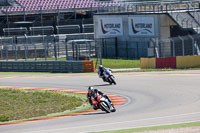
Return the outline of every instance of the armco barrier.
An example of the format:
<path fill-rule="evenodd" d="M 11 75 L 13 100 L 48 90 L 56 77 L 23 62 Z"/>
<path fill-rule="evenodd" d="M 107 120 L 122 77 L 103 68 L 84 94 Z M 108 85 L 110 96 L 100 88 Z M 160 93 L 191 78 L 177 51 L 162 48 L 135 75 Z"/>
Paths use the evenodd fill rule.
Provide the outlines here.
<path fill-rule="evenodd" d="M 140 68 L 143 69 L 155 69 L 156 65 L 155 63 L 156 59 L 154 58 L 141 58 L 140 61 Z"/>
<path fill-rule="evenodd" d="M 200 68 L 200 56 L 177 56 L 177 60 L 176 58 L 177 62 L 177 67 L 178 69 L 187 68 Z"/>
<path fill-rule="evenodd" d="M 3 72 L 94 72 L 94 62 L 92 61 L 0 61 L 0 71 Z"/>
<path fill-rule="evenodd" d="M 174 68 L 175 70 L 176 66 L 176 57 L 169 57 L 167 58 L 156 58 L 156 68 Z"/>

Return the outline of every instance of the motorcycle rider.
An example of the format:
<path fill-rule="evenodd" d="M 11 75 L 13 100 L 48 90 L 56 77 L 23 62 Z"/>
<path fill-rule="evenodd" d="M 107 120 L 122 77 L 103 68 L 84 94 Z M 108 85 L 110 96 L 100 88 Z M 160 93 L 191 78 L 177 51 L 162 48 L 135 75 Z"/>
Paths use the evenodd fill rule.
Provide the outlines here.
<path fill-rule="evenodd" d="M 99 68 L 98 72 L 99 78 L 102 78 L 105 83 L 106 80 L 106 76 L 105 78 L 104 72 L 107 70 L 105 69 L 109 69 L 110 72 L 112 70 L 110 68 L 106 68 L 102 66 L 104 65 L 100 65 Z"/>
<path fill-rule="evenodd" d="M 104 75 L 104 71 L 105 69 L 102 64 L 101 66 L 100 64 L 98 72 L 99 78 L 102 78 L 104 82 L 105 80 L 106 82 L 106 77 Z"/>
<path fill-rule="evenodd" d="M 102 96 L 103 97 L 107 98 L 109 102 L 110 102 L 112 107 L 114 107 L 111 100 L 109 99 L 107 95 L 106 95 L 102 92 L 97 89 L 95 89 L 95 88 L 90 86 L 88 89 L 87 97 L 89 101 L 90 105 L 92 105 L 94 110 L 95 110 L 99 109 L 95 107 L 97 106 L 93 106 L 92 101 L 92 96 L 97 102 L 97 96 L 98 94 Z"/>

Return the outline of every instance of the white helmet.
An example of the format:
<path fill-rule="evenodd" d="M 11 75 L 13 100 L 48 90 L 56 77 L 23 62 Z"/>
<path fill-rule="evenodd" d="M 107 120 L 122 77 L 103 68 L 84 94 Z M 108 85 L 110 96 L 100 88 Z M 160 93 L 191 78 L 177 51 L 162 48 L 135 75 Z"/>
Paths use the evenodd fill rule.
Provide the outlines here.
<path fill-rule="evenodd" d="M 101 71 L 103 69 L 103 65 L 100 65 L 99 68 Z"/>
<path fill-rule="evenodd" d="M 88 89 L 88 91 L 92 91 L 94 88 L 90 86 Z"/>

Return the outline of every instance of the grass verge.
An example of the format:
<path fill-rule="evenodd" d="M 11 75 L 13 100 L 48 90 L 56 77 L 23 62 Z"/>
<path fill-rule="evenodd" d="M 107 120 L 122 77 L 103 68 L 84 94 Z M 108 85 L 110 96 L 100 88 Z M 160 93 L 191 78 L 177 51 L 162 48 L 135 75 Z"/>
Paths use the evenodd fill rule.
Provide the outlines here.
<path fill-rule="evenodd" d="M 102 62 L 103 66 L 107 67 L 108 68 L 114 69 L 127 68 L 140 68 L 140 60 L 135 60 L 119 59 L 102 59 Z M 92 58 L 92 60 L 96 63 L 97 58 L 96 60 L 96 58 Z M 99 66 L 99 62 L 98 60 L 98 64 Z"/>
<path fill-rule="evenodd" d="M 79 96 L 80 97 L 75 96 L 75 94 L 67 95 L 69 93 L 59 92 L 40 91 L 32 90 L 25 90 L 5 89 L 0 89 L 0 123 L 8 121 L 25 120 L 25 119 L 45 117 L 55 116 L 58 115 L 57 112 L 61 112 L 65 114 L 66 114 L 65 110 L 73 110 L 82 105 L 86 102 L 86 98 L 85 100 L 84 98 Z M 77 110 L 82 110 L 81 108 Z M 84 108 L 85 109 L 89 107 Z"/>
<path fill-rule="evenodd" d="M 193 123 L 189 123 L 175 124 L 171 125 L 157 126 L 152 127 L 136 128 L 129 129 L 119 130 L 108 131 L 96 132 L 97 133 L 129 133 L 138 132 L 151 131 L 156 130 L 167 129 L 180 128 L 189 127 L 200 126 L 200 122 L 191 122 Z"/>

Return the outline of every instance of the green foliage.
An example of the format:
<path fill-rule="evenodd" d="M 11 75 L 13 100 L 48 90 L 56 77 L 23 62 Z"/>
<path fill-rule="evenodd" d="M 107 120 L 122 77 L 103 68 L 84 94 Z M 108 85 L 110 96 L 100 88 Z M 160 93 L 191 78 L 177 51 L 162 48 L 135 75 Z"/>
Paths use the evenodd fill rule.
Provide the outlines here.
<path fill-rule="evenodd" d="M 107 67 L 108 68 L 114 69 L 127 68 L 140 68 L 140 60 L 134 60 L 120 59 L 102 59 L 102 62 L 103 66 Z M 96 62 L 97 59 L 96 58 L 92 58 L 92 60 L 94 60 L 96 64 Z M 99 62 L 98 60 L 98 66 L 99 64 L 100 60 Z"/>
<path fill-rule="evenodd" d="M 139 68 L 140 66 L 140 60 L 123 59 L 107 59 L 103 58 L 102 60 L 102 64 L 106 67 L 114 69 L 125 68 Z M 66 60 L 66 58 L 58 58 L 58 60 Z M 46 60 L 56 60 L 53 58 L 49 58 Z M 96 58 L 92 58 L 92 61 L 93 59 L 96 63 Z M 41 60 L 45 60 L 43 59 L 38 59 Z"/>
<path fill-rule="evenodd" d="M 84 102 L 81 98 L 69 95 L 66 95 L 66 93 L 61 93 L 45 91 L 22 90 L 6 89 L 0 89 L 0 122 L 12 120 L 28 119 L 27 118 L 43 116 L 48 114 L 66 111 L 67 110 L 72 110 L 82 105 Z"/>
<path fill-rule="evenodd" d="M 9 117 L 5 116 L 0 116 L 0 122 L 2 122 L 9 121 Z"/>

